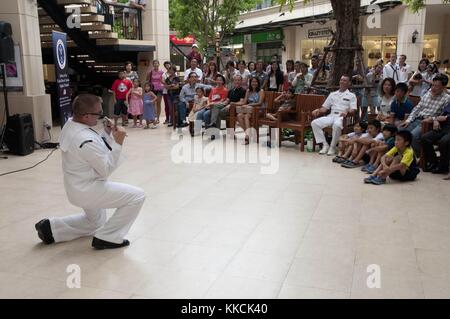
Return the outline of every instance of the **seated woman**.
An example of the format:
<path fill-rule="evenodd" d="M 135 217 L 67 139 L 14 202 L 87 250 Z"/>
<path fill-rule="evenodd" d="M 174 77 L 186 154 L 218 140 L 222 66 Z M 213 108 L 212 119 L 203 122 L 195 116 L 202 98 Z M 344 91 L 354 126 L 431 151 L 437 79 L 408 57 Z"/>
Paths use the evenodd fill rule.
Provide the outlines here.
<path fill-rule="evenodd" d="M 245 133 L 245 140 L 244 145 L 249 145 L 249 138 L 248 131 L 251 126 L 250 121 L 254 107 L 258 108 L 262 106 L 264 101 L 265 96 L 265 92 L 261 88 L 260 80 L 256 77 L 252 77 L 250 80 L 250 85 L 248 90 L 247 90 L 245 98 L 244 97 L 245 104 L 236 108 L 237 116 L 238 121 Z"/>
<path fill-rule="evenodd" d="M 285 91 L 279 96 L 274 100 L 274 105 L 278 105 L 279 106 L 276 113 L 267 113 L 266 116 L 268 119 L 276 121 L 280 111 L 286 111 L 295 109 L 296 105 L 295 90 L 294 88 L 291 88 L 286 91 Z"/>
<path fill-rule="evenodd" d="M 211 93 L 210 91 L 208 103 L 205 108 L 196 113 L 196 121 L 201 121 L 196 124 L 198 125 L 204 122 L 205 124 L 205 128 L 208 128 L 210 126 L 211 114 L 211 109 L 216 105 L 223 103 L 227 100 L 228 94 L 228 89 L 224 86 L 226 81 L 224 76 L 219 73 L 216 77 L 216 81 L 217 87 L 212 88 Z"/>

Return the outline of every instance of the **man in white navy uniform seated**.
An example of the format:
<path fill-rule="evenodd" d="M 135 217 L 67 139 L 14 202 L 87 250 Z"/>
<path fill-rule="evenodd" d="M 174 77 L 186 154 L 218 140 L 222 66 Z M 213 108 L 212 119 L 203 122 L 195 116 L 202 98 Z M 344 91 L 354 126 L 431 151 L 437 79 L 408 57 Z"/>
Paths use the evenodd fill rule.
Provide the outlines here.
<path fill-rule="evenodd" d="M 67 241 L 87 236 L 94 236 L 92 246 L 97 249 L 108 249 L 124 247 L 129 245 L 129 241 L 124 238 L 135 220 L 145 200 L 145 195 L 142 189 L 133 186 L 108 181 L 107 179 L 118 166 L 122 148 L 126 133 L 123 127 L 115 127 L 108 121 L 104 121 L 104 130 L 100 134 L 90 127 L 96 126 L 98 120 L 102 115 L 102 100 L 97 95 L 83 94 L 75 98 L 72 106 L 73 116 L 63 127 L 60 138 L 60 148 L 62 152 L 62 165 L 64 177 L 64 184 L 69 201 L 75 206 L 83 208 L 84 212 L 71 216 L 43 219 L 35 225 L 39 237 L 45 244 L 49 244 Z M 107 220 L 106 209 L 116 208 L 115 213 Z"/>
<path fill-rule="evenodd" d="M 340 80 L 340 86 L 339 90 L 331 93 L 330 94 L 325 101 L 322 107 L 313 111 L 312 114 L 316 119 L 312 121 L 311 125 L 312 127 L 315 139 L 318 144 L 322 144 L 322 148 L 319 154 L 335 155 L 336 151 L 336 147 L 343 130 L 343 119 L 348 115 L 354 114 L 357 109 L 357 99 L 354 93 L 352 93 L 348 90 L 351 84 L 351 77 L 347 75 L 343 75 Z M 332 140 L 330 146 L 326 141 L 323 129 L 327 127 L 332 127 Z M 329 111 L 330 111 L 329 115 L 318 118 L 316 118 L 327 113 Z"/>

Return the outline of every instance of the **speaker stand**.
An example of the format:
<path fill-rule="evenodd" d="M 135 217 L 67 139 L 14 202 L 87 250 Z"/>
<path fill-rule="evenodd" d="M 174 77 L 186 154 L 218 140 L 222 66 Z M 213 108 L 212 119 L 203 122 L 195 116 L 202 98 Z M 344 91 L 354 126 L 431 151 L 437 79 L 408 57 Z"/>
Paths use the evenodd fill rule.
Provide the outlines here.
<path fill-rule="evenodd" d="M 2 128 L 1 127 L 0 142 L 0 159 L 8 159 L 8 157 L 3 155 L 5 151 L 4 148 L 4 138 L 8 121 L 8 119 L 10 115 L 9 111 L 9 107 L 7 93 L 8 92 L 6 82 L 6 64 L 2 62 L 1 66 L 2 70 L 3 86 L 3 90 L 5 109 L 5 115 L 4 124 Z"/>

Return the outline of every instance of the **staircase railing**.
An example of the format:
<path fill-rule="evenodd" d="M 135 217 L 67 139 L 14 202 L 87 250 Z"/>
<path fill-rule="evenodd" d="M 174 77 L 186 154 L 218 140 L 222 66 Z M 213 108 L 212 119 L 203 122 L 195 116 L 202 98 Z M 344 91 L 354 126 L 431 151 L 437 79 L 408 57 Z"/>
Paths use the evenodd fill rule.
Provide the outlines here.
<path fill-rule="evenodd" d="M 142 9 L 131 7 L 130 5 L 104 0 L 93 0 L 97 8 L 99 14 L 105 15 L 105 23 L 112 25 L 112 31 L 118 33 L 119 39 L 124 39 L 143 40 L 142 15 Z"/>

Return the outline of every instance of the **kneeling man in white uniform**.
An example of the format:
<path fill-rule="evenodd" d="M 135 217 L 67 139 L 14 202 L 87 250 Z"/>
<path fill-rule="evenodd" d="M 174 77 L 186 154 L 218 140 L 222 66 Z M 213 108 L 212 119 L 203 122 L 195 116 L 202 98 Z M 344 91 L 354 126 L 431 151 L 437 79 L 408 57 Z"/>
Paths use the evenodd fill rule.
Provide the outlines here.
<path fill-rule="evenodd" d="M 94 236 L 92 246 L 97 249 L 108 249 L 124 247 L 129 245 L 129 241 L 124 238 L 135 220 L 145 200 L 145 195 L 142 189 L 121 183 L 109 182 L 107 179 L 118 166 L 123 142 L 126 136 L 125 130 L 121 127 L 115 127 L 106 121 L 104 132 L 98 133 L 90 127 L 96 126 L 98 120 L 102 115 L 102 100 L 97 95 L 83 94 L 75 98 L 72 105 L 73 117 L 64 125 L 60 139 L 60 148 L 62 152 L 62 163 L 65 189 L 69 200 L 73 205 L 83 208 L 84 212 L 74 215 L 58 218 L 43 219 L 35 225 L 39 238 L 46 244 L 68 241 L 87 236 Z M 107 220 L 106 209 L 116 208 L 115 213 Z"/>
<path fill-rule="evenodd" d="M 313 120 L 311 124 L 316 142 L 323 145 L 323 146 L 319 154 L 335 155 L 336 151 L 336 147 L 343 130 L 343 120 L 346 116 L 354 113 L 357 109 L 357 99 L 355 95 L 348 90 L 351 84 L 351 78 L 347 75 L 343 75 L 340 80 L 340 86 L 339 90 L 331 93 L 330 94 L 325 101 L 322 107 L 313 111 L 311 114 L 318 119 Z M 325 137 L 323 129 L 327 127 L 332 127 L 332 138 L 331 145 L 328 144 Z M 329 115 L 318 118 L 318 117 L 326 113 L 330 111 Z"/>

